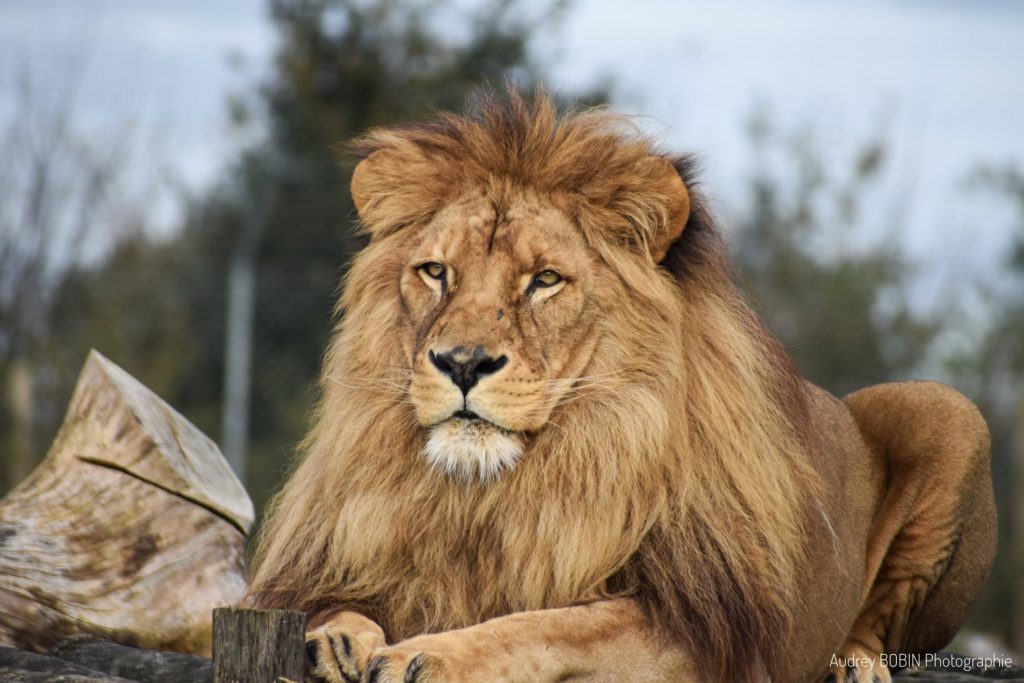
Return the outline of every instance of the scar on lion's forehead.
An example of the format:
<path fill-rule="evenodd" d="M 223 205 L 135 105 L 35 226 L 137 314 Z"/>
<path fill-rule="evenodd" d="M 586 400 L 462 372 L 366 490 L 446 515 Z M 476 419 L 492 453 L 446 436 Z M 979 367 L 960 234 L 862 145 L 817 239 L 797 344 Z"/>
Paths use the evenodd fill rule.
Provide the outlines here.
<path fill-rule="evenodd" d="M 490 206 L 486 206 L 474 213 L 470 215 L 466 221 L 467 226 L 472 229 L 480 229 L 486 227 L 490 229 L 493 225 L 496 218 L 496 212 L 494 208 Z"/>

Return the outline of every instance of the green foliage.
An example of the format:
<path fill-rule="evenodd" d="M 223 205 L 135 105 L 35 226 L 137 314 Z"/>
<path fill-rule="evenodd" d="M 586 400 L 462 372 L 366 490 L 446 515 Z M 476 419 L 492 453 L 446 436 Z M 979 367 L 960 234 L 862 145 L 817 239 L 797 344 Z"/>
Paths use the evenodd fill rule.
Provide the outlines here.
<path fill-rule="evenodd" d="M 210 267 L 218 261 L 216 254 L 186 240 L 158 244 L 138 236 L 120 244 L 98 268 L 78 270 L 65 278 L 55 310 L 55 327 L 63 332 L 52 340 L 49 356 L 59 369 L 58 374 L 65 382 L 74 380 L 89 348 L 96 348 L 115 361 L 176 408 L 182 409 L 204 432 L 216 436 L 220 417 L 220 387 L 224 299 L 222 273 Z M 55 393 L 68 394 L 71 386 L 58 383 Z"/>
<path fill-rule="evenodd" d="M 1014 237 L 1004 263 L 1010 278 L 1004 285 L 1006 290 L 995 296 L 998 300 L 994 302 L 998 314 L 983 349 L 982 361 L 988 370 L 984 373 L 991 381 L 1013 378 L 1016 382 L 1015 396 L 1021 394 L 1021 382 L 1024 378 L 1024 172 L 1014 167 L 986 169 L 979 173 L 975 183 L 995 192 L 1014 206 L 1017 217 Z M 989 391 L 999 391 L 990 386 Z"/>
<path fill-rule="evenodd" d="M 949 370 L 957 386 L 965 388 L 984 414 L 991 433 L 993 478 L 999 514 L 1000 549 L 985 590 L 975 609 L 977 621 L 988 629 L 1009 635 L 1009 642 L 1017 653 L 1024 651 L 1024 549 L 1021 540 L 1024 536 L 1024 401 L 1024 171 L 1010 166 L 999 168 L 985 168 L 973 174 L 967 186 L 975 191 L 983 191 L 995 200 L 1008 202 L 1015 213 L 1014 235 L 1003 260 L 999 282 L 975 286 L 976 308 L 967 323 L 978 330 L 975 342 L 947 359 Z M 1008 608 L 1008 598 L 1012 598 L 1012 606 Z"/>
<path fill-rule="evenodd" d="M 857 148 L 847 168 L 853 168 L 852 176 L 843 180 L 827 177 L 821 153 L 807 130 L 791 136 L 778 133 L 761 113 L 750 125 L 752 145 L 758 163 L 749 180 L 749 202 L 739 224 L 736 254 L 742 278 L 756 306 L 790 351 L 805 377 L 839 396 L 871 383 L 912 376 L 938 327 L 909 306 L 906 289 L 913 269 L 891 241 L 866 248 L 848 247 L 849 236 L 863 228 L 863 205 L 873 198 L 874 184 L 885 165 L 885 146 L 881 140 L 871 140 Z"/>

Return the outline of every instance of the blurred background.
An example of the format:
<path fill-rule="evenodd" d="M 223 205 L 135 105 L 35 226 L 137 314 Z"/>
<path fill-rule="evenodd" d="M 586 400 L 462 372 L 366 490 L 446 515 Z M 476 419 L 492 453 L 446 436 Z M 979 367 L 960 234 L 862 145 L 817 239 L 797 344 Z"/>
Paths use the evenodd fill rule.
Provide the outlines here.
<path fill-rule="evenodd" d="M 340 277 L 359 243 L 347 186 L 353 163 L 337 145 L 371 126 L 416 119 L 437 108 L 460 108 L 476 89 L 511 79 L 526 88 L 539 81 L 565 99 L 609 104 L 659 138 L 666 149 L 695 151 L 704 162 L 703 186 L 725 227 L 751 300 L 782 338 L 808 378 L 840 395 L 866 384 L 892 379 L 929 378 L 951 382 L 979 403 L 991 427 L 1002 540 L 996 567 L 971 625 L 1024 653 L 1024 114 L 1024 3 L 1007 0 L 713 0 L 604 2 L 600 0 L 403 0 L 95 0 L 0 0 L 0 494 L 18 483 L 47 452 L 86 354 L 93 346 L 137 377 L 219 442 L 260 509 L 279 484 L 305 428 Z"/>

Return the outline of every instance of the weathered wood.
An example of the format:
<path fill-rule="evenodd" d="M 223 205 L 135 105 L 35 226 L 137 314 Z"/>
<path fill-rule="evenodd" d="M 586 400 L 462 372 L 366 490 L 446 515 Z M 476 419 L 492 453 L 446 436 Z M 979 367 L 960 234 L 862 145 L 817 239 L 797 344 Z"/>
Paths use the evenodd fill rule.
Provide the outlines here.
<path fill-rule="evenodd" d="M 280 679 L 302 682 L 305 675 L 305 645 L 306 615 L 302 612 L 283 610 L 260 610 L 229 608 L 214 609 L 213 618 L 213 641 L 214 683 L 275 683 Z"/>
<path fill-rule="evenodd" d="M 244 540 L 253 520 L 253 507 L 247 495 L 214 444 L 184 418 L 129 375 L 94 350 L 85 363 L 62 426 L 46 458 L 29 477 L 0 502 L 0 644 L 42 651 L 69 635 L 88 634 L 143 647 L 209 654 L 211 640 L 210 609 L 235 602 L 244 591 Z"/>

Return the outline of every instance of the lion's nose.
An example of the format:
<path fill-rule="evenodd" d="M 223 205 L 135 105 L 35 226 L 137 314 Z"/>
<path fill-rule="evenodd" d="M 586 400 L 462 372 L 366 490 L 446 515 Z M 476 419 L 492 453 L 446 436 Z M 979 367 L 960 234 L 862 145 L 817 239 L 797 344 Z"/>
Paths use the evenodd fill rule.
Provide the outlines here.
<path fill-rule="evenodd" d="M 457 385 L 465 396 L 481 377 L 497 372 L 507 364 L 508 358 L 504 355 L 495 358 L 486 354 L 482 346 L 477 345 L 471 353 L 463 347 L 456 347 L 449 351 L 435 354 L 433 350 L 428 351 L 428 356 L 432 364 L 442 373 L 448 376 L 455 385 Z"/>

